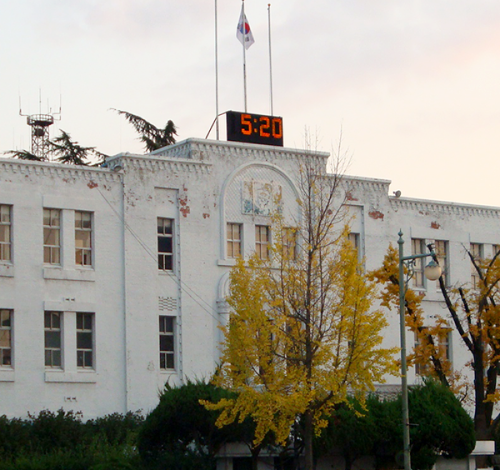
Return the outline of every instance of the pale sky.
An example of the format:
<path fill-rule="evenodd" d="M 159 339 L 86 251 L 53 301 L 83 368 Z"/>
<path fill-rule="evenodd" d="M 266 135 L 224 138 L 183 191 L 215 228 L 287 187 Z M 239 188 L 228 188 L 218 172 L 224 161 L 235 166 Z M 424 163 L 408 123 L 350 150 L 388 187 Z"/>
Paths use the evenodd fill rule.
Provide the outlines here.
<path fill-rule="evenodd" d="M 271 0 L 274 114 L 283 117 L 285 147 L 303 148 L 306 130 L 313 137 L 317 150 L 330 151 L 336 147 L 341 133 L 343 148 L 353 157 L 348 174 L 392 180 L 391 191 L 402 190 L 402 196 L 496 206 L 500 203 L 500 0 Z M 214 0 L 0 0 L 0 150 L 30 148 L 30 131 L 25 118 L 19 115 L 19 95 L 24 114 L 38 114 L 40 89 L 43 113 L 58 110 L 62 95 L 62 119 L 51 128 L 52 137 L 62 128 L 81 144 L 112 155 L 124 151 L 143 153 L 133 127 L 109 108 L 122 109 L 141 116 L 160 127 L 170 119 L 179 127 L 178 141 L 191 137 L 205 138 L 215 116 Z M 235 35 L 241 8 L 241 0 L 218 0 L 220 111 L 243 111 L 242 48 Z M 248 112 L 270 114 L 267 0 L 245 0 L 245 10 L 256 42 L 247 52 Z M 221 140 L 225 140 L 224 117 L 221 126 Z"/>

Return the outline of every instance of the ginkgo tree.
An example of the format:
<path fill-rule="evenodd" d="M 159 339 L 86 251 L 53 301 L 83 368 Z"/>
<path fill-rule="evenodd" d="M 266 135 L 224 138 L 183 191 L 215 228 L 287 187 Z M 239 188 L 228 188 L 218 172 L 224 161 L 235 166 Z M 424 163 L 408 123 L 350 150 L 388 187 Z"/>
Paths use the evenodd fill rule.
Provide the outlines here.
<path fill-rule="evenodd" d="M 223 399 L 216 403 L 204 403 L 207 407 L 222 411 L 216 424 L 223 426 L 250 416 L 256 422 L 255 445 L 259 445 L 270 432 L 278 443 L 285 444 L 293 426 L 301 427 L 304 447 L 305 469 L 313 469 L 313 435 L 328 424 L 325 418 L 334 407 L 346 401 L 349 395 L 358 395 L 362 401 L 366 393 L 387 374 L 395 371 L 394 350 L 382 347 L 382 332 L 387 322 L 380 311 L 372 308 L 375 288 L 367 279 L 355 248 L 349 240 L 342 219 L 343 203 L 341 186 L 342 178 L 336 174 L 328 175 L 319 170 L 317 163 L 312 158 L 302 166 L 298 179 L 300 216 L 291 224 L 279 209 L 274 215 L 271 229 L 274 241 L 266 260 L 255 256 L 247 260 L 239 259 L 230 276 L 230 294 L 227 300 L 231 308 L 230 320 L 225 329 L 221 367 L 214 380 L 216 384 L 238 392 L 237 399 Z"/>
<path fill-rule="evenodd" d="M 500 415 L 494 416 L 495 406 L 500 400 L 500 390 L 498 386 L 498 373 L 500 366 L 500 257 L 498 252 L 490 259 L 479 259 L 464 247 L 473 268 L 475 283 L 470 282 L 448 288 L 443 275 L 439 280 L 439 287 L 446 306 L 442 314 L 434 314 L 435 320 L 431 325 L 426 323 L 422 303 L 423 298 L 408 287 L 405 295 L 406 307 L 406 326 L 416 334 L 417 340 L 414 350 L 409 357 L 409 364 L 415 364 L 427 375 L 434 376 L 457 393 L 465 397 L 472 387 L 472 399 L 474 406 L 474 422 L 477 439 L 492 439 L 495 428 L 500 420 Z M 395 248 L 390 246 L 381 267 L 371 273 L 372 278 L 384 287 L 380 294 L 383 305 L 389 308 L 399 308 L 398 256 Z M 456 330 L 470 358 L 464 374 L 452 368 L 443 345 L 445 337 L 452 328 Z M 467 368 L 472 372 L 473 383 L 467 377 Z"/>

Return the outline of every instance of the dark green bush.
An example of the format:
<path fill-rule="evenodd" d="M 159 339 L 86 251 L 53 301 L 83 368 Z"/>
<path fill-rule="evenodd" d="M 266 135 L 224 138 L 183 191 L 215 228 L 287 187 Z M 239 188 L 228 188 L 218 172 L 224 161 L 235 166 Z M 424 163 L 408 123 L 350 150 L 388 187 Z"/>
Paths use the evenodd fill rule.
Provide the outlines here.
<path fill-rule="evenodd" d="M 129 444 L 135 445 L 135 439 L 140 427 L 144 421 L 144 418 L 139 411 L 135 412 L 128 412 L 125 414 L 115 413 L 87 421 L 85 424 L 87 434 L 104 442 L 109 445 L 118 446 Z"/>
<path fill-rule="evenodd" d="M 32 422 L 31 431 L 31 439 L 34 450 L 41 453 L 45 452 L 48 453 L 60 449 L 69 449 L 74 448 L 84 442 L 84 430 L 81 419 L 81 413 L 74 413 L 73 411 L 65 412 L 62 408 L 56 412 L 45 410 L 41 411 L 37 416 L 29 414 L 28 415 Z"/>
<path fill-rule="evenodd" d="M 0 417 L 0 470 L 129 470 L 142 468 L 138 454 L 135 449 L 136 436 L 143 419 L 140 413 L 127 413 L 123 415 L 116 413 L 83 423 L 80 414 L 61 410 L 54 412 L 44 410 L 37 415 L 29 414 L 29 419 L 9 419 L 4 416 Z"/>
<path fill-rule="evenodd" d="M 28 449 L 31 444 L 31 422 L 17 418 L 9 419 L 4 415 L 0 417 L 0 459 L 8 457 L 12 455 L 16 455 Z"/>

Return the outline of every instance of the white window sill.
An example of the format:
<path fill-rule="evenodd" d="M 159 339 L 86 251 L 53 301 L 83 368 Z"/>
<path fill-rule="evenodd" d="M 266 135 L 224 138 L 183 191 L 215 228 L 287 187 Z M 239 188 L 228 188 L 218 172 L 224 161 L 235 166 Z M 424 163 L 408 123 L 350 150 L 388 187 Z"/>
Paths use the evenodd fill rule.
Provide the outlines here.
<path fill-rule="evenodd" d="M 0 276 L 3 277 L 14 277 L 14 266 L 11 264 L 0 264 Z"/>
<path fill-rule="evenodd" d="M 60 280 L 79 281 L 95 282 L 95 272 L 92 268 L 84 269 L 65 269 L 61 267 L 45 267 L 43 270 L 43 275 L 44 279 Z"/>
<path fill-rule="evenodd" d="M 15 380 L 15 373 L 13 369 L 7 368 L 0 368 L 0 382 L 14 382 Z"/>
<path fill-rule="evenodd" d="M 95 371 L 69 372 L 65 372 L 61 370 L 45 370 L 45 382 L 58 383 L 97 383 L 97 375 Z"/>
<path fill-rule="evenodd" d="M 217 265 L 220 266 L 225 266 L 232 267 L 236 265 L 236 259 L 220 259 L 217 261 Z"/>
<path fill-rule="evenodd" d="M 161 369 L 159 370 L 161 374 L 168 375 L 176 374 L 178 372 L 174 369 Z"/>

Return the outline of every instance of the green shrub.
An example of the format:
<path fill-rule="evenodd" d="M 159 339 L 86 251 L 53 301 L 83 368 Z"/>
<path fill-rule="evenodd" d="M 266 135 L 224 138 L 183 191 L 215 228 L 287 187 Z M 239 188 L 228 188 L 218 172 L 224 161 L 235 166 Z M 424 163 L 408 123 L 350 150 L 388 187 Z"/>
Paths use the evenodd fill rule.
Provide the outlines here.
<path fill-rule="evenodd" d="M 94 439 L 98 439 L 106 444 L 114 446 L 119 446 L 127 444 L 131 445 L 135 445 L 136 437 L 140 427 L 145 420 L 140 411 L 135 412 L 127 412 L 126 414 L 114 413 L 85 422 L 86 433 Z"/>
<path fill-rule="evenodd" d="M 17 418 L 9 419 L 4 415 L 0 417 L 0 457 L 4 458 L 21 453 L 29 448 L 31 444 L 31 422 Z"/>

